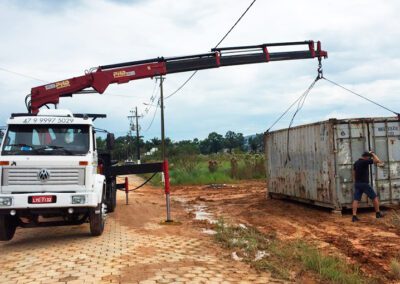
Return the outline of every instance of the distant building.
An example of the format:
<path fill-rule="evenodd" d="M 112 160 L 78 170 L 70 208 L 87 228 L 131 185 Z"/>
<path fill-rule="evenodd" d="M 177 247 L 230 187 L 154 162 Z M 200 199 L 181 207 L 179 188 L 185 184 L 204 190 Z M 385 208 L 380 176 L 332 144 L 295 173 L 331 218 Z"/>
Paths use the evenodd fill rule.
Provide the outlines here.
<path fill-rule="evenodd" d="M 158 148 L 154 147 L 152 148 L 147 152 L 143 155 L 148 156 L 149 156 L 157 152 L 158 150 Z"/>

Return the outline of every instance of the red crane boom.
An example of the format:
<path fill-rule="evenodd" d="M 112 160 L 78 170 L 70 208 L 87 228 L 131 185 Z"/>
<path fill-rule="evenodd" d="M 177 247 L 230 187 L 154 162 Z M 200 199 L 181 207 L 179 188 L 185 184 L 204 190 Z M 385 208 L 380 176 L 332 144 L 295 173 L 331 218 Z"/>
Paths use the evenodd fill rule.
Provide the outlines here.
<path fill-rule="evenodd" d="M 262 63 L 274 61 L 305 59 L 317 58 L 320 60 L 328 56 L 327 52 L 321 49 L 321 44 L 318 40 L 316 47 L 314 41 L 303 41 L 299 42 L 295 42 L 275 43 L 247 46 L 219 48 L 215 48 L 209 53 L 167 58 L 161 57 L 145 60 L 122 63 L 102 66 L 97 67 L 94 72 L 89 72 L 82 76 L 76 77 L 32 88 L 30 95 L 30 101 L 26 102 L 29 112 L 36 114 L 40 107 L 49 104 L 59 104 L 59 97 L 64 97 L 79 93 L 88 88 L 92 88 L 97 92 L 102 94 L 110 84 L 116 83 L 120 84 L 135 80 L 168 74 L 229 66 L 245 64 Z M 300 46 L 304 45 L 308 48 L 298 51 L 283 51 L 270 53 L 267 48 L 272 47 Z"/>

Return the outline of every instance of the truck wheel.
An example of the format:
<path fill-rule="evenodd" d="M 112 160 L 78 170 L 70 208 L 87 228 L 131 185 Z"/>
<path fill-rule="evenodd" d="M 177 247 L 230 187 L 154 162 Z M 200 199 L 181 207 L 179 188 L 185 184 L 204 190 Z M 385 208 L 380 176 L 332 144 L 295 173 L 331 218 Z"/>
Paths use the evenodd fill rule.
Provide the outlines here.
<path fill-rule="evenodd" d="M 117 192 L 116 188 L 115 181 L 112 181 L 109 185 L 110 195 L 109 199 L 107 203 L 107 212 L 111 213 L 115 211 L 117 199 Z"/>
<path fill-rule="evenodd" d="M 105 224 L 105 216 L 106 218 L 105 211 L 106 205 L 102 202 L 95 208 L 91 209 L 89 214 L 90 230 L 92 236 L 100 236 L 103 232 Z"/>
<path fill-rule="evenodd" d="M 0 215 L 0 241 L 8 241 L 12 239 L 14 235 L 16 230 L 17 224 L 16 218 L 8 215 Z"/>

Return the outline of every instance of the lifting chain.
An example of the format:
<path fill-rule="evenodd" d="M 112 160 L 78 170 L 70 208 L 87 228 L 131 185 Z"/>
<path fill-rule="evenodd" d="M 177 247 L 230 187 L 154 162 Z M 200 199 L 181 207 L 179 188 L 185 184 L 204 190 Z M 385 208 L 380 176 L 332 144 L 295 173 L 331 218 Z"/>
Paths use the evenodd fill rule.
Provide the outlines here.
<path fill-rule="evenodd" d="M 318 67 L 317 71 L 318 73 L 317 78 L 320 79 L 324 78 L 323 75 L 322 63 L 321 60 L 322 60 L 320 56 L 318 59 L 319 64 L 318 62 Z"/>

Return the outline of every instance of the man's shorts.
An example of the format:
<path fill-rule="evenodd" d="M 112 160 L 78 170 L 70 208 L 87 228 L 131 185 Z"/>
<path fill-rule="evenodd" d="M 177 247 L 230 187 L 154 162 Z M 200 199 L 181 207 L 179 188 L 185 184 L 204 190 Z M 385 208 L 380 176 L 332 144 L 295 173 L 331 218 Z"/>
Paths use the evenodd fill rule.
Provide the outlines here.
<path fill-rule="evenodd" d="M 371 187 L 368 183 L 355 183 L 354 186 L 354 200 L 361 201 L 361 199 L 364 192 L 371 200 L 372 200 L 376 198 L 377 196 L 373 189 Z"/>

